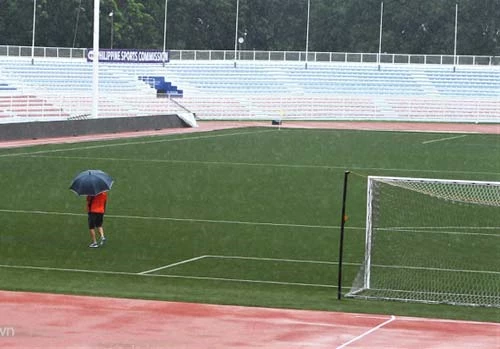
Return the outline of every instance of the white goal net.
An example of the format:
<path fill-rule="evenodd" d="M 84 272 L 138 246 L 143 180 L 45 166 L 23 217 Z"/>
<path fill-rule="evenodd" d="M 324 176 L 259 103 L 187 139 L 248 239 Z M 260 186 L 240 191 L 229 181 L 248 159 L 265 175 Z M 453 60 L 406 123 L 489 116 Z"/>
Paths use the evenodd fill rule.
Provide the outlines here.
<path fill-rule="evenodd" d="M 368 180 L 367 197 L 367 215 L 364 260 L 350 291 L 346 296 L 367 299 L 377 299 L 500 307 L 500 182 L 464 181 L 435 179 L 369 176 Z"/>

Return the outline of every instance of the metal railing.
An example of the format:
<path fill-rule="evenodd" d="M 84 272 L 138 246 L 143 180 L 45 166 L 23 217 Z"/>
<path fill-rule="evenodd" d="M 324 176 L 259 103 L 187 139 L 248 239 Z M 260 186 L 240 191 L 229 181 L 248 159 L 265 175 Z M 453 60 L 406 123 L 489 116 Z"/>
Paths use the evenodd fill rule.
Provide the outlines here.
<path fill-rule="evenodd" d="M 261 51 L 207 50 L 169 50 L 171 61 L 258 61 L 279 62 L 283 61 L 290 62 L 327 62 L 350 63 L 371 63 L 392 64 L 417 64 L 491 66 L 500 65 L 500 57 L 494 56 L 459 55 L 446 55 L 383 53 L 378 60 L 378 53 L 319 52 L 291 51 Z M 69 58 L 86 59 L 86 48 L 35 47 L 27 46 L 0 45 L 0 56 L 15 57 L 31 57 L 33 48 L 33 56 L 40 58 Z"/>

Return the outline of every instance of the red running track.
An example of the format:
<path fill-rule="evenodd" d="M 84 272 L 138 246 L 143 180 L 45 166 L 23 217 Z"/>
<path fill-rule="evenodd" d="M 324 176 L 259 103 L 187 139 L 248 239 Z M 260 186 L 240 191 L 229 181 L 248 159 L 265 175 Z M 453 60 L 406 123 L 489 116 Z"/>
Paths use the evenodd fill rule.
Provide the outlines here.
<path fill-rule="evenodd" d="M 480 348 L 493 349 L 500 348 L 500 324 L 359 314 L 245 307 L 78 296 L 0 291 L 0 348 L 69 348 L 128 349 L 241 349 L 245 348 L 286 349 L 344 349 L 404 349 L 465 349 Z"/>

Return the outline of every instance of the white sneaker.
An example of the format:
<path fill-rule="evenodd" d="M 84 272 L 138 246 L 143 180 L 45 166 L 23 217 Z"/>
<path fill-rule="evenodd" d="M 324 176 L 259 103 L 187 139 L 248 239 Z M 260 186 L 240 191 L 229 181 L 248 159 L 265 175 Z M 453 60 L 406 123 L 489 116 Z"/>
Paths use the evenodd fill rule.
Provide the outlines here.
<path fill-rule="evenodd" d="M 100 246 L 103 246 L 104 245 L 106 241 L 106 237 L 101 237 L 99 243 Z"/>
<path fill-rule="evenodd" d="M 95 242 L 94 242 L 90 244 L 89 247 L 90 248 L 98 248 L 99 246 L 100 245 Z"/>

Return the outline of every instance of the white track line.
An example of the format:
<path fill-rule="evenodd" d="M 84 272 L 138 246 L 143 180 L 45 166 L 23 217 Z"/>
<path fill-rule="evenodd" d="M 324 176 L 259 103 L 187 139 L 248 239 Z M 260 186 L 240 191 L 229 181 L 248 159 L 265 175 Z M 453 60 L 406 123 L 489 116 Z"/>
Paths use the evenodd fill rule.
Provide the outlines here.
<path fill-rule="evenodd" d="M 375 327 L 356 337 L 336 348 L 336 349 L 340 349 L 344 348 L 357 341 L 378 330 L 384 326 L 394 321 L 397 318 L 391 314 L 391 318 Z"/>
<path fill-rule="evenodd" d="M 200 256 L 185 260 L 174 263 L 156 268 L 138 273 L 138 274 L 142 275 L 152 273 L 156 271 L 157 271 L 169 268 L 180 265 L 184 264 L 201 259 L 206 257 L 208 256 L 203 255 L 201 256 Z"/>
<path fill-rule="evenodd" d="M 439 142 L 449 140 L 457 139 L 462 138 L 468 136 L 466 135 L 458 135 L 460 136 L 447 137 L 436 139 L 425 141 L 422 142 L 422 144 L 427 144 Z"/>
<path fill-rule="evenodd" d="M 500 323 L 489 322 L 481 321 L 459 320 L 449 319 L 427 318 L 409 317 L 402 316 L 398 316 L 398 321 L 419 322 L 445 323 L 458 324 L 468 324 L 482 326 L 496 326 L 500 327 Z"/>

